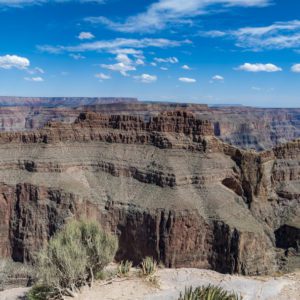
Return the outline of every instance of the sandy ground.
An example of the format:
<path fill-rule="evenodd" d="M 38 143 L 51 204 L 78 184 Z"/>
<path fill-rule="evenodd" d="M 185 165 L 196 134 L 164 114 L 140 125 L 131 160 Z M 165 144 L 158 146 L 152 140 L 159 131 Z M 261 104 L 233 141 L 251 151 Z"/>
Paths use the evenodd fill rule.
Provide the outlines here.
<path fill-rule="evenodd" d="M 110 281 L 100 281 L 95 284 L 92 289 L 88 288 L 83 289 L 80 295 L 76 296 L 76 300 L 170 300 L 177 300 L 180 292 L 184 290 L 185 286 L 195 286 L 212 284 L 220 286 L 230 291 L 233 290 L 243 296 L 243 300 L 300 300 L 300 272 L 288 274 L 281 277 L 248 277 L 225 275 L 213 271 L 194 269 L 161 269 L 156 274 L 159 284 L 157 287 L 145 280 L 140 278 L 136 275 L 136 271 L 133 270 L 128 278 L 117 278 Z M 0 300 L 14 300 L 23 295 L 26 290 L 21 288 L 0 292 Z"/>
<path fill-rule="evenodd" d="M 19 287 L 21 288 L 16 288 L 10 289 L 0 292 L 0 300 L 15 300 L 24 299 L 25 294 L 26 294 L 29 289 L 30 288 Z"/>
<path fill-rule="evenodd" d="M 220 286 L 230 291 L 233 290 L 243 296 L 243 300 L 300 300 L 300 272 L 291 274 L 276 278 L 268 277 L 264 278 L 260 277 L 255 278 L 251 278 L 239 276 L 224 275 L 213 271 L 194 269 L 164 269 L 158 271 L 157 275 L 159 283 L 159 288 L 155 288 L 148 282 L 138 277 L 132 276 L 127 279 L 117 279 L 110 284 L 98 283 L 91 289 L 85 291 L 77 297 L 77 300 L 96 300 L 100 299 L 111 300 L 177 300 L 181 291 L 185 290 L 185 286 L 195 286 L 212 284 Z"/>

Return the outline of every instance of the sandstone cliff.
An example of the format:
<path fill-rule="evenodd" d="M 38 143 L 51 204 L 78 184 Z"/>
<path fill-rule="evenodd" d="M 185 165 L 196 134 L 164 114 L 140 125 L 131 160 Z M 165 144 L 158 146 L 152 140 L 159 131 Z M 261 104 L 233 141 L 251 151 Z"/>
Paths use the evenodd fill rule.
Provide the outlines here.
<path fill-rule="evenodd" d="M 159 115 L 146 118 L 135 115 L 106 115 L 88 112 L 81 113 L 73 124 L 51 122 L 43 129 L 25 132 L 0 133 L 0 254 L 21 261 L 32 260 L 34 254 L 68 218 L 84 216 L 97 219 L 103 226 L 118 235 L 120 243 L 117 259 L 130 259 L 137 263 L 146 255 L 150 255 L 163 262 L 166 266 L 210 268 L 222 272 L 249 274 L 260 274 L 271 273 L 282 267 L 286 259 L 281 249 L 294 248 L 295 254 L 299 250 L 300 180 L 300 142 L 294 141 L 266 152 L 244 151 L 224 143 L 214 136 L 213 124 L 186 111 L 168 111 Z"/>

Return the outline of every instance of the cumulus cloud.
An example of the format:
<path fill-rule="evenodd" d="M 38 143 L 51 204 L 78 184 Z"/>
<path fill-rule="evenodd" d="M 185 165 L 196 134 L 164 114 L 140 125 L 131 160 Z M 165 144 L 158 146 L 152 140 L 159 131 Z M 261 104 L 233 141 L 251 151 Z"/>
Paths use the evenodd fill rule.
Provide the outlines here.
<path fill-rule="evenodd" d="M 292 72 L 296 73 L 300 73 L 300 64 L 294 64 L 291 69 Z"/>
<path fill-rule="evenodd" d="M 112 79 L 110 78 L 112 77 L 103 73 L 97 73 L 99 74 L 95 74 L 95 77 L 99 79 L 100 81 Z"/>
<path fill-rule="evenodd" d="M 5 69 L 10 69 L 14 68 L 21 69 L 26 69 L 30 66 L 30 62 L 29 59 L 15 55 L 7 55 L 3 56 L 0 56 L 0 68 Z"/>
<path fill-rule="evenodd" d="M 182 69 L 187 70 L 191 70 L 191 69 L 188 65 L 184 65 L 183 64 Z"/>
<path fill-rule="evenodd" d="M 224 81 L 224 77 L 220 75 L 216 75 L 212 77 L 212 80 L 215 81 Z"/>
<path fill-rule="evenodd" d="M 82 32 L 78 35 L 78 39 L 82 40 L 86 40 L 93 39 L 95 36 L 90 32 Z"/>
<path fill-rule="evenodd" d="M 134 78 L 144 83 L 152 83 L 156 81 L 157 81 L 157 76 L 153 75 L 145 74 L 143 74 L 139 76 L 134 76 Z"/>
<path fill-rule="evenodd" d="M 193 78 L 182 77 L 181 76 L 178 80 L 185 83 L 195 83 L 197 80 Z"/>
<path fill-rule="evenodd" d="M 127 54 L 120 53 L 119 55 L 118 53 L 115 59 L 116 59 L 117 63 L 113 64 L 101 64 L 100 66 L 105 69 L 107 69 L 113 71 L 119 72 L 124 76 L 129 76 L 128 73 L 129 72 L 137 70 L 134 62 Z"/>
<path fill-rule="evenodd" d="M 25 77 L 24 79 L 27 81 L 38 82 L 42 82 L 45 80 L 41 77 Z"/>
<path fill-rule="evenodd" d="M 159 63 L 168 63 L 175 64 L 179 62 L 178 58 L 176 57 L 170 57 L 168 58 L 154 58 L 155 61 Z"/>
<path fill-rule="evenodd" d="M 136 15 L 128 17 L 124 22 L 116 22 L 102 16 L 98 17 L 90 17 L 85 20 L 94 23 L 103 24 L 113 30 L 123 32 L 151 32 L 164 29 L 169 25 L 184 23 L 191 23 L 191 19 L 192 19 L 200 15 L 218 11 L 210 9 L 217 5 L 221 7 L 262 7 L 270 4 L 270 0 L 184 0 L 186 1 L 178 0 L 160 0 L 150 5 L 146 10 L 146 11 Z"/>
<path fill-rule="evenodd" d="M 245 71 L 250 72 L 277 72 L 282 71 L 282 68 L 270 63 L 266 64 L 256 63 L 257 64 L 245 63 L 237 68 L 237 70 Z"/>
<path fill-rule="evenodd" d="M 121 63 L 111 64 L 101 64 L 101 67 L 108 70 L 120 72 L 123 76 L 128 76 L 128 72 L 137 70 L 136 69 L 136 67 L 120 62 Z"/>

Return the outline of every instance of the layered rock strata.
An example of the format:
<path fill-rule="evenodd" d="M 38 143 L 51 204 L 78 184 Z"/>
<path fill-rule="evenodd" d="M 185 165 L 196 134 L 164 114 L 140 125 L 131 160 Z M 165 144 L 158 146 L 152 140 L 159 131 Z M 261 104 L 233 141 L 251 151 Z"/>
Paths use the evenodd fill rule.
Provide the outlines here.
<path fill-rule="evenodd" d="M 103 115 L 95 113 L 81 113 L 73 124 L 51 123 L 41 130 L 0 134 L 0 256 L 9 256 L 18 261 L 31 261 L 34 255 L 67 220 L 74 217 L 85 217 L 97 219 L 105 227 L 119 236 L 119 249 L 116 259 L 129 259 L 137 263 L 148 254 L 170 267 L 192 267 L 209 268 L 222 272 L 246 274 L 263 274 L 275 272 L 281 265 L 280 261 L 281 249 L 296 247 L 290 240 L 299 238 L 299 225 L 296 217 L 300 215 L 300 141 L 294 141 L 266 152 L 245 151 L 223 143 L 214 136 L 213 124 L 185 111 L 170 111 L 148 118 L 126 115 Z M 292 222 L 294 230 L 285 230 L 283 235 L 277 232 Z"/>

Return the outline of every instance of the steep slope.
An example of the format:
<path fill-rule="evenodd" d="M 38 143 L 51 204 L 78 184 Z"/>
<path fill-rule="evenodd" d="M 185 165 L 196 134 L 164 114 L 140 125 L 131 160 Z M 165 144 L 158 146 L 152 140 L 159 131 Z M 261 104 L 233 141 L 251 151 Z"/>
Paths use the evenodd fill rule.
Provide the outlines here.
<path fill-rule="evenodd" d="M 0 254 L 21 261 L 31 260 L 34 254 L 65 221 L 72 217 L 84 217 L 95 218 L 104 226 L 118 235 L 120 243 L 117 259 L 130 259 L 137 263 L 146 255 L 150 255 L 163 262 L 166 266 L 182 266 L 208 268 L 223 272 L 250 274 L 271 273 L 281 267 L 281 252 L 276 246 L 284 248 L 295 247 L 299 244 L 299 225 L 296 220 L 299 213 L 300 146 L 300 142 L 293 142 L 276 148 L 272 151 L 257 153 L 253 151 L 245 151 L 226 144 L 215 138 L 212 124 L 187 112 L 171 111 L 145 119 L 139 116 L 121 115 L 102 115 L 95 113 L 82 113 L 73 124 L 49 123 L 44 129 L 26 132 L 0 133 Z M 284 234 L 286 242 L 277 231 L 292 224 L 294 229 Z M 296 236 L 296 244 L 288 242 Z"/>

